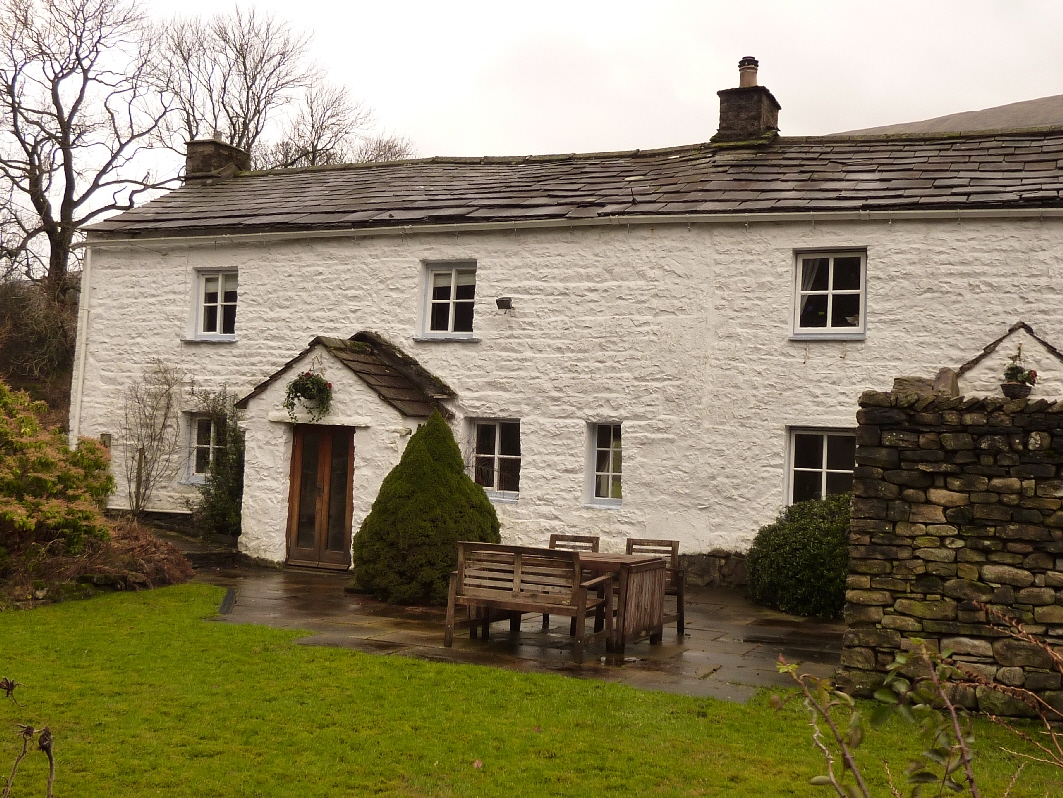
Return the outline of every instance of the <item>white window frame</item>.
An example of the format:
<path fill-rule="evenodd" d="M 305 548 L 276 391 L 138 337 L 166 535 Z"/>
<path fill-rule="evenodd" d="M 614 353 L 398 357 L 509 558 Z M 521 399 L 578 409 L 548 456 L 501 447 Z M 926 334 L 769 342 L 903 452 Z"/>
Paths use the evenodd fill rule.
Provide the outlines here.
<path fill-rule="evenodd" d="M 789 427 L 787 436 L 786 505 L 794 504 L 794 493 L 795 473 L 799 471 L 809 473 L 817 471 L 820 475 L 820 481 L 821 499 L 827 495 L 826 490 L 826 479 L 828 474 L 837 474 L 846 473 L 852 475 L 855 464 L 855 429 L 851 428 L 827 427 Z M 796 445 L 796 435 L 820 435 L 824 439 L 821 454 L 821 463 L 819 469 L 803 468 L 795 467 Z M 854 439 L 854 458 L 853 469 L 831 469 L 827 467 L 827 440 L 828 436 L 842 436 Z"/>
<path fill-rule="evenodd" d="M 610 493 L 614 477 L 620 482 L 622 491 L 623 455 L 622 423 L 618 421 L 604 421 L 602 422 L 592 422 L 587 425 L 587 482 L 585 492 L 585 504 L 597 507 L 621 507 L 624 499 L 597 495 L 598 477 L 609 476 Z M 607 450 L 598 447 L 598 432 L 603 427 L 618 428 L 621 432 L 619 450 L 611 445 Z M 609 453 L 607 471 L 598 471 L 598 455 L 602 450 Z M 614 454 L 618 450 L 621 456 L 621 462 L 614 464 Z M 610 442 L 614 442 L 613 431 L 610 431 Z"/>
<path fill-rule="evenodd" d="M 195 271 L 195 289 L 192 340 L 229 342 L 237 340 L 235 317 L 233 333 L 204 330 L 207 309 L 206 296 L 207 279 L 214 278 L 219 280 L 218 302 L 214 304 L 217 309 L 217 326 L 221 329 L 223 322 L 223 309 L 226 305 L 230 305 L 238 310 L 239 306 L 239 271 L 234 269 L 204 269 Z M 224 299 L 223 282 L 230 277 L 235 278 L 237 282 L 237 301 L 227 304 Z"/>
<path fill-rule="evenodd" d="M 867 250 L 855 249 L 845 250 L 833 250 L 799 251 L 795 253 L 794 268 L 794 282 L 792 332 L 791 338 L 805 340 L 862 340 L 866 338 L 867 293 Z M 859 324 L 854 327 L 829 326 L 833 309 L 833 297 L 843 295 L 859 295 Z M 813 291 L 802 288 L 803 260 L 815 258 L 829 258 L 829 270 L 828 287 L 826 291 Z M 827 297 L 828 327 L 801 327 L 802 300 L 805 296 L 822 295 Z M 860 261 L 860 285 L 858 289 L 834 289 L 834 263 L 836 259 L 858 257 Z"/>
<path fill-rule="evenodd" d="M 425 283 L 422 313 L 421 335 L 428 339 L 455 340 L 475 340 L 476 318 L 476 300 L 475 291 L 476 287 L 477 265 L 476 260 L 462 260 L 460 261 L 431 261 L 425 263 Z M 456 317 L 455 306 L 459 301 L 456 297 L 456 282 L 458 272 L 473 272 L 474 297 L 471 302 L 473 311 L 472 330 L 464 331 L 454 331 Z M 449 272 L 451 276 L 451 294 L 449 299 L 444 301 L 449 305 L 447 330 L 432 330 L 432 316 L 433 306 L 443 302 L 433 300 L 433 289 L 436 275 Z"/>
<path fill-rule="evenodd" d="M 219 447 L 218 438 L 218 423 L 209 415 L 201 413 L 192 413 L 188 416 L 188 437 L 189 445 L 188 468 L 188 482 L 199 483 L 204 482 L 209 474 L 209 467 L 214 461 Z M 199 441 L 198 435 L 201 422 L 210 422 L 210 440 L 208 446 L 209 451 L 208 458 L 208 467 L 206 471 L 197 471 L 198 452 L 204 446 Z"/>
<path fill-rule="evenodd" d="M 485 493 L 494 501 L 515 501 L 519 498 L 520 488 L 520 469 L 523 460 L 522 447 L 520 443 L 520 420 L 509 418 L 476 418 L 470 420 L 470 477 L 484 488 Z M 516 461 L 518 465 L 517 490 L 502 490 L 497 487 L 500 460 Z M 521 453 L 517 455 L 501 454 L 501 424 L 516 424 L 518 428 L 518 447 Z M 478 453 L 479 428 L 483 426 L 494 426 L 493 454 L 489 455 Z M 492 467 L 492 486 L 484 485 L 477 479 L 480 459 L 490 457 L 494 460 Z"/>

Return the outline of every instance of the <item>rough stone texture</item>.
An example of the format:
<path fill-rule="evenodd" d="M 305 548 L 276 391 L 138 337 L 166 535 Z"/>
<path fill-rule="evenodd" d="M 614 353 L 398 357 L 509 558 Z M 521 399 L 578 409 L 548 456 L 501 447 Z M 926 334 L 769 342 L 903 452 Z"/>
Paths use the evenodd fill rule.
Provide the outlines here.
<path fill-rule="evenodd" d="M 906 394 L 866 392 L 861 398 L 862 413 L 874 409 L 877 418 L 872 460 L 885 463 L 896 456 L 910 472 L 930 478 L 923 502 L 915 503 L 903 495 L 878 508 L 871 500 L 853 500 L 850 574 L 867 576 L 869 590 L 847 590 L 845 645 L 860 652 L 843 659 L 843 682 L 855 685 L 873 685 L 898 652 L 912 649 L 916 638 L 952 651 L 964 666 L 1003 685 L 1037 691 L 1047 701 L 1060 684 L 1060 675 L 1044 651 L 988 625 L 985 604 L 1021 620 L 1028 631 L 1056 647 L 1063 636 L 1063 577 L 1060 573 L 1063 538 L 1053 518 L 1062 513 L 1051 503 L 1063 496 L 1063 403 L 1036 399 L 1007 401 L 1002 398 L 925 396 L 917 411 Z M 1028 714 L 1025 705 L 981 687 L 970 696 L 972 708 L 999 714 Z M 894 470 L 861 475 L 862 495 L 879 495 L 904 479 Z M 878 524 L 868 546 L 856 530 L 869 518 Z M 982 361 L 960 369 L 960 381 L 975 382 Z M 884 421 L 886 409 L 905 416 L 894 422 Z M 1012 340 L 998 348 L 1014 352 Z M 931 520 L 942 514 L 949 524 Z M 1035 340 L 1026 353 L 1038 352 Z M 900 541 L 910 545 L 878 545 Z M 1042 346 L 1040 352 L 1057 357 Z"/>

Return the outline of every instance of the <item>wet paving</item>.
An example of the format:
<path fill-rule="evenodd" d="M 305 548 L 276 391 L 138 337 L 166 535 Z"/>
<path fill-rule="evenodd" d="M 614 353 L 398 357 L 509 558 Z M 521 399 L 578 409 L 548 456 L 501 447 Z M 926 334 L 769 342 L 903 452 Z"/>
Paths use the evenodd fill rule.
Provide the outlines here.
<path fill-rule="evenodd" d="M 307 631 L 298 644 L 341 647 L 383 656 L 405 656 L 434 661 L 473 664 L 621 683 L 637 688 L 744 702 L 760 687 L 787 686 L 793 682 L 776 672 L 777 656 L 803 663 L 802 670 L 826 677 L 838 666 L 844 625 L 799 618 L 753 605 L 740 589 L 687 587 L 686 634 L 678 638 L 674 624 L 665 627 L 663 643 L 654 645 L 645 640 L 626 646 L 622 662 L 607 656 L 603 642 L 589 642 L 582 665 L 574 663 L 568 618 L 551 618 L 551 628 L 543 631 L 541 615 L 525 615 L 519 634 L 511 634 L 508 621 L 494 623 L 489 640 L 470 639 L 466 630 L 456 633 L 453 648 L 444 648 L 444 608 L 400 607 L 344 591 L 350 580 L 349 574 L 301 569 L 215 566 L 201 568 L 195 579 L 231 589 L 220 609 L 223 622 L 254 624 Z"/>

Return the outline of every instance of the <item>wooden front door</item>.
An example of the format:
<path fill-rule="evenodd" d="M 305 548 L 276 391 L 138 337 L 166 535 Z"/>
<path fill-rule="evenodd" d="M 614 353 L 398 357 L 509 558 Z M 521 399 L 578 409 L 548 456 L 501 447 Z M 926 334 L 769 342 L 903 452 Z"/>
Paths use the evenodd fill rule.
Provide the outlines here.
<path fill-rule="evenodd" d="M 349 568 L 351 561 L 352 492 L 354 468 L 354 429 L 345 427 L 298 425 L 295 430 L 291 467 L 288 531 L 288 564 L 341 569 Z"/>

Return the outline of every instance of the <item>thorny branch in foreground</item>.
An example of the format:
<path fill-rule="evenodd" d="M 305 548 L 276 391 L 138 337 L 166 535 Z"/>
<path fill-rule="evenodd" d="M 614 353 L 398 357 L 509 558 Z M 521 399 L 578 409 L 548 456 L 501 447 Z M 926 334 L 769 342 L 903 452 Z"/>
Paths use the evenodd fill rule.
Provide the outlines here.
<path fill-rule="evenodd" d="M 924 788 L 931 788 L 938 797 L 948 791 L 969 793 L 975 798 L 982 798 L 973 768 L 971 723 L 966 711 L 950 699 L 949 681 L 962 674 L 947 659 L 949 652 L 938 654 L 921 647 L 911 654 L 900 653 L 889 669 L 882 687 L 874 696 L 879 703 L 870 716 L 871 727 L 878 727 L 894 713 L 911 722 L 918 722 L 926 747 L 905 770 L 912 798 L 922 797 Z M 836 687 L 832 680 L 799 673 L 796 664 L 789 664 L 781 657 L 777 668 L 794 679 L 811 714 L 814 744 L 825 756 L 828 773 L 811 779 L 812 784 L 830 786 L 840 798 L 873 798 L 853 753 L 863 741 L 863 716 L 851 697 Z M 902 798 L 886 761 L 885 771 L 892 798 Z M 1012 778 L 1003 798 L 1009 798 L 1022 767 Z M 779 708 L 784 702 L 776 696 L 772 702 Z M 839 772 L 835 762 L 840 755 L 842 767 Z M 847 714 L 848 724 L 838 723 Z"/>
<path fill-rule="evenodd" d="M 21 724 L 16 724 L 17 734 L 21 739 L 22 743 L 21 751 L 17 754 L 9 776 L 0 794 L 0 798 L 9 798 L 19 767 L 29 750 L 30 743 L 36 738 L 37 744 L 37 749 L 45 754 L 49 762 L 49 773 L 46 792 L 46 798 L 53 798 L 53 793 L 55 777 L 55 762 L 52 748 L 53 742 L 51 731 L 47 726 L 39 730 L 35 729 L 33 725 Z M 14 691 L 20 684 L 4 676 L 0 681 L 0 690 L 4 691 L 7 697 L 14 701 L 13 695 Z"/>

